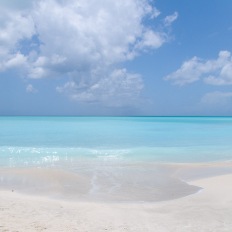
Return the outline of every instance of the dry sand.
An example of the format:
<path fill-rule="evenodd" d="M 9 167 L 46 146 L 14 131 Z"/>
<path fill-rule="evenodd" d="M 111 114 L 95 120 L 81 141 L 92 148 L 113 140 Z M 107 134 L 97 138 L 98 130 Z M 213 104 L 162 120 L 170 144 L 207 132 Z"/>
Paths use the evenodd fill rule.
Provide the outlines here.
<path fill-rule="evenodd" d="M 183 198 L 155 203 L 120 203 L 74 202 L 70 202 L 20 194 L 16 192 L 6 191 L 0 191 L 0 231 L 23 232 L 43 231 L 92 232 L 101 232 L 105 231 L 116 232 L 126 231 L 135 232 L 232 232 L 232 174 L 228 174 L 199 180 L 189 183 L 204 188 L 200 192 Z"/>

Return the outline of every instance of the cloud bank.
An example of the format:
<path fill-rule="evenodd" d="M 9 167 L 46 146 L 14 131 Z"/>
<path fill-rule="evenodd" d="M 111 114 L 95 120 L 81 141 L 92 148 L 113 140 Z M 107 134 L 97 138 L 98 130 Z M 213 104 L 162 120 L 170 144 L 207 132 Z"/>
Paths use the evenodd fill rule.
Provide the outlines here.
<path fill-rule="evenodd" d="M 136 103 L 138 97 L 143 88 L 143 80 L 139 74 L 129 72 L 122 66 L 124 62 L 132 60 L 144 52 L 161 47 L 167 40 L 168 34 L 163 30 L 157 30 L 152 27 L 152 21 L 159 17 L 160 12 L 149 4 L 149 0 L 116 0 L 88 0 L 36 0 L 32 1 L 26 0 L 19 1 L 13 0 L 9 2 L 4 0 L 0 4 L 0 71 L 3 72 L 12 69 L 22 70 L 22 74 L 28 78 L 34 79 L 59 77 L 66 78 L 66 82 L 57 87 L 58 92 L 65 94 L 74 100 L 81 102 L 100 102 L 116 106 Z M 171 16 L 167 17 L 165 21 L 168 26 L 178 17 L 176 12 Z"/>
<path fill-rule="evenodd" d="M 229 103 L 231 103 L 232 99 L 232 92 L 228 92 L 214 91 L 216 92 L 211 92 L 207 93 L 202 97 L 201 102 L 202 103 L 208 105 L 213 105 L 211 106 L 220 105 L 222 107 L 223 107 Z"/>

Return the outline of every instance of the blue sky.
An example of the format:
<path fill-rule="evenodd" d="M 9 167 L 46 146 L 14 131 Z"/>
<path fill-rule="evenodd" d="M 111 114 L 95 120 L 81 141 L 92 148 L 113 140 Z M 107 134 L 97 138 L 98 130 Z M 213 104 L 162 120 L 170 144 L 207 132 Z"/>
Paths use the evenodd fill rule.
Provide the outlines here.
<path fill-rule="evenodd" d="M 194 0 L 190 1 L 176 0 L 88 0 L 20 0 L 0 0 L 0 115 L 232 115 L 232 13 L 232 2 L 228 0 Z"/>

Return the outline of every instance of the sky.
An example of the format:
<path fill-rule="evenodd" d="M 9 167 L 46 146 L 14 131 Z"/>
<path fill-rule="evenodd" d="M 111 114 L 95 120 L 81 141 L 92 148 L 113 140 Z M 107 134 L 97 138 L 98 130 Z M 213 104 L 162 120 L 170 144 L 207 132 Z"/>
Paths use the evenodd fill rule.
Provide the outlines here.
<path fill-rule="evenodd" d="M 232 116 L 232 0 L 191 0 L 187 1 L 179 0 L 41 0 L 0 0 L 0 115 L 105 115 L 126 116 L 130 115 L 179 116 Z"/>

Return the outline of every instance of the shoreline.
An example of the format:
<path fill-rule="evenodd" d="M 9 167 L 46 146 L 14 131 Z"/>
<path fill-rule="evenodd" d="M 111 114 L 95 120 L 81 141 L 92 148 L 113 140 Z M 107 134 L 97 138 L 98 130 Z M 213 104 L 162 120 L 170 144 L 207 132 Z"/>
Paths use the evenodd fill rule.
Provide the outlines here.
<path fill-rule="evenodd" d="M 101 232 L 105 231 L 120 232 L 141 232 L 145 231 L 150 232 L 167 232 L 171 231 L 186 232 L 211 231 L 220 232 L 229 232 L 232 227 L 232 188 L 231 184 L 232 180 L 232 174 L 223 175 L 205 178 L 189 182 L 204 189 L 198 193 L 169 201 L 155 202 L 154 203 L 148 202 L 113 203 L 107 202 L 87 202 L 83 201 L 75 202 L 71 202 L 38 196 L 32 196 L 21 194 L 16 192 L 0 191 L 0 231 L 16 231 L 20 232 L 39 231 L 47 231 L 52 232 L 58 231 L 81 232 L 85 231 L 92 232 Z"/>

